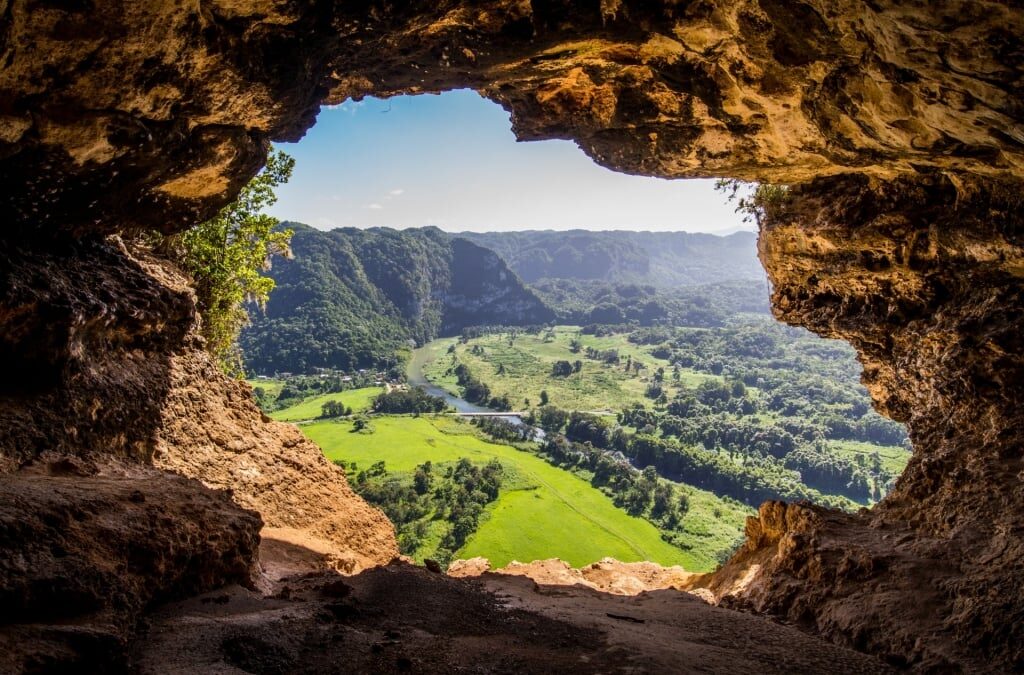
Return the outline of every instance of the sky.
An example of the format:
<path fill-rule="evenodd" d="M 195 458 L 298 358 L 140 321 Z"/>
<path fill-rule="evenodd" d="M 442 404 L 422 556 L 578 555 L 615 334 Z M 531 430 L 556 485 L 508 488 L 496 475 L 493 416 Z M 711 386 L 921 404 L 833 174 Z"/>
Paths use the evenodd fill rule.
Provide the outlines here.
<path fill-rule="evenodd" d="M 276 144 L 297 160 L 291 181 L 277 190 L 279 202 L 267 211 L 275 217 L 321 228 L 386 226 L 401 228 L 433 225 L 447 231 L 500 231 L 534 229 L 613 229 L 726 233 L 751 228 L 713 186 L 714 180 L 668 180 L 624 175 L 596 165 L 570 141 L 517 142 L 511 131 L 508 112 L 468 89 L 437 95 L 402 96 L 384 100 L 369 98 L 322 109 L 316 124 L 300 142 Z"/>

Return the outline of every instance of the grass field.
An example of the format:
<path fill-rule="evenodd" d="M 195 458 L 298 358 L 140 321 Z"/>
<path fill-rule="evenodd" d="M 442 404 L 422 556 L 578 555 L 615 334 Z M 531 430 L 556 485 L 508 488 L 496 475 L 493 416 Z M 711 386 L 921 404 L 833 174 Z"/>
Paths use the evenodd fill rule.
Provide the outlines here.
<path fill-rule="evenodd" d="M 629 343 L 623 335 L 600 337 L 581 334 L 577 327 L 559 326 L 554 329 L 554 340 L 545 340 L 544 335 L 519 334 L 511 343 L 507 334 L 489 335 L 474 339 L 468 344 L 456 344 L 456 355 L 459 361 L 466 364 L 477 378 L 488 384 L 495 395 L 508 395 L 517 410 L 526 407 L 524 399 L 528 399 L 531 407 L 539 405 L 539 393 L 546 389 L 551 404 L 564 409 L 573 410 L 616 412 L 634 401 L 646 401 L 644 393 L 657 367 L 666 368 L 665 386 L 670 398 L 677 389 L 671 378 L 672 367 L 667 360 L 657 359 L 650 353 L 651 347 Z M 452 357 L 446 350 L 456 341 L 449 339 L 432 342 L 424 351 L 424 371 L 430 381 L 454 393 L 459 394 L 455 377 L 447 372 L 452 364 Z M 621 365 L 609 365 L 585 358 L 583 352 L 573 353 L 569 347 L 573 339 L 578 339 L 584 346 L 599 350 L 616 349 L 623 361 Z M 552 366 L 557 360 L 582 361 L 582 371 L 564 378 L 551 377 Z M 716 376 L 681 368 L 681 384 L 693 387 L 708 379 L 720 379 Z M 627 356 L 647 366 L 639 375 L 625 372 L 623 366 Z M 483 350 L 483 355 L 473 354 L 470 348 L 478 344 Z"/>
<path fill-rule="evenodd" d="M 882 466 L 896 476 L 900 475 L 906 466 L 912 454 L 904 448 L 899 446 L 883 446 L 859 441 L 839 440 L 829 441 L 829 446 L 834 449 L 842 456 L 846 456 L 856 461 L 857 456 L 862 456 L 865 462 L 870 465 L 872 454 L 877 451 L 880 457 Z"/>
<path fill-rule="evenodd" d="M 691 509 L 686 519 L 690 550 L 682 550 L 663 541 L 658 530 L 646 520 L 628 515 L 597 489 L 578 476 L 551 465 L 531 452 L 484 441 L 468 423 L 442 417 L 373 417 L 373 433 L 353 433 L 350 421 L 319 422 L 303 426 L 303 431 L 323 449 L 327 458 L 355 462 L 360 469 L 382 460 L 390 473 L 406 473 L 428 460 L 438 465 L 465 457 L 480 464 L 496 457 L 506 467 L 506 482 L 498 499 L 491 504 L 478 529 L 455 557 L 485 556 L 495 565 L 505 565 L 513 559 L 523 561 L 559 557 L 579 567 L 609 555 L 624 561 L 650 560 L 666 565 L 679 564 L 692 571 L 711 570 L 716 564 L 716 552 L 729 546 L 741 532 L 747 509 L 700 491 L 680 485 L 690 496 Z"/>
<path fill-rule="evenodd" d="M 324 403 L 331 401 L 336 401 L 352 408 L 354 413 L 365 411 L 370 407 L 373 399 L 384 390 L 380 387 L 367 387 L 322 395 L 306 399 L 296 405 L 269 413 L 270 418 L 280 421 L 298 421 L 315 419 L 321 414 Z"/>
<path fill-rule="evenodd" d="M 263 389 L 267 396 L 272 399 L 276 398 L 279 395 L 285 384 L 284 380 L 264 379 L 249 379 L 245 381 L 255 389 L 259 388 Z"/>

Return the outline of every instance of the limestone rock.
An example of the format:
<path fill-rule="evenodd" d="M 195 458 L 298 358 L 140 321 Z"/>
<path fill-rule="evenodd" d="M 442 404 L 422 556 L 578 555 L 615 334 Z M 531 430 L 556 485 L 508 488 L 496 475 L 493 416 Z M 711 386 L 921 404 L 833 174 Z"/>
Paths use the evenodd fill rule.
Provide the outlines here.
<path fill-rule="evenodd" d="M 569 138 L 603 166 L 631 173 L 669 177 L 721 175 L 788 183 L 851 169 L 885 177 L 926 168 L 1020 172 L 1024 166 L 1021 97 L 1023 17 L 1014 4 L 990 0 L 930 3 L 830 1 L 718 0 L 698 3 L 498 0 L 316 5 L 270 0 L 183 5 L 165 0 L 130 5 L 102 0 L 86 4 L 11 5 L 6 15 L 0 85 L 6 104 L 0 112 L 0 176 L 10 231 L 115 231 L 136 227 L 177 230 L 213 213 L 260 167 L 270 140 L 295 140 L 312 124 L 320 105 L 355 97 L 474 88 L 509 109 L 519 139 Z"/>
<path fill-rule="evenodd" d="M 467 560 L 456 560 L 449 565 L 448 575 L 459 578 L 479 577 L 488 574 L 527 577 L 540 585 L 569 586 L 582 586 L 617 595 L 635 595 L 648 591 L 686 587 L 695 575 L 688 573 L 679 566 L 666 567 L 646 561 L 642 562 L 624 563 L 612 558 L 607 558 L 580 568 L 573 568 L 568 562 L 555 558 L 524 563 L 513 561 L 504 567 L 493 570 L 487 558 L 477 557 Z"/>
<path fill-rule="evenodd" d="M 66 460 L 36 463 L 16 473 L 0 475 L 0 655 L 0 668 L 3 672 L 40 671 L 58 666 L 97 671 L 124 667 L 125 646 L 142 611 L 155 602 L 181 598 L 233 583 L 252 586 L 258 572 L 254 564 L 261 523 L 258 514 L 238 508 L 223 492 L 212 491 L 193 480 L 134 465 L 108 464 L 97 465 Z"/>
<path fill-rule="evenodd" d="M 773 306 L 780 319 L 853 343 L 864 366 L 864 381 L 881 411 L 907 423 L 915 454 L 892 492 L 872 510 L 846 516 L 807 506 L 766 503 L 748 525 L 746 546 L 722 570 L 701 582 L 730 604 L 778 614 L 853 647 L 887 656 L 893 663 L 933 669 L 1000 670 L 1024 666 L 1022 625 L 1012 618 L 1024 612 L 1024 536 L 1015 521 L 1024 504 L 1021 476 L 1024 381 L 1024 256 L 1023 184 L 1016 179 L 980 180 L 968 176 L 939 174 L 879 183 L 858 175 L 825 179 L 795 187 L 762 228 L 760 250 L 773 287 Z"/>
<path fill-rule="evenodd" d="M 1024 14 L 1017 3 L 983 0 L 949 2 L 722 0 L 691 2 L 525 0 L 329 3 L 247 0 L 94 2 L 6 2 L 0 15 L 0 200 L 5 218 L 0 238 L 0 467 L 9 489 L 36 495 L 14 504 L 26 520 L 49 509 L 75 514 L 73 503 L 47 502 L 37 479 L 18 470 L 45 455 L 131 463 L 140 472 L 152 460 L 235 491 L 237 503 L 262 509 L 268 521 L 353 552 L 354 565 L 382 559 L 393 546 L 379 517 L 343 488 L 343 476 L 288 430 L 263 422 L 244 390 L 214 374 L 197 349 L 193 300 L 183 277 L 155 257 L 123 243 L 142 232 L 183 230 L 224 206 L 262 165 L 270 140 L 296 140 L 313 122 L 320 105 L 353 98 L 473 88 L 509 109 L 519 139 L 569 138 L 603 167 L 660 177 L 725 176 L 794 184 L 777 214 L 762 226 L 761 249 L 779 318 L 854 343 L 865 366 L 865 382 L 881 412 L 908 423 L 916 454 L 891 495 L 873 511 L 848 516 L 802 506 L 769 505 L 750 527 L 751 540 L 719 574 L 696 583 L 731 604 L 781 615 L 806 629 L 907 666 L 975 671 L 1022 669 L 1023 547 L 1016 515 L 1022 511 L 1022 231 Z M 153 542 L 170 567 L 149 570 L 171 592 L 193 592 L 202 584 L 173 572 L 181 564 L 170 528 Z M 122 654 L 121 633 L 88 624 L 59 630 L 86 636 L 78 653 Z M 211 496 L 191 518 L 245 521 L 245 511 Z M 108 495 L 109 529 L 142 538 L 124 519 L 141 514 Z M 40 529 L 35 543 L 12 537 L 0 553 L 59 543 L 58 533 Z M 252 562 L 256 557 L 243 536 L 227 557 Z M 183 480 L 153 473 L 154 490 Z M 134 599 L 136 578 L 127 574 L 121 592 Z M 75 657 L 73 650 L 52 655 L 57 665 Z M 113 496 L 125 489 L 99 482 Z"/>

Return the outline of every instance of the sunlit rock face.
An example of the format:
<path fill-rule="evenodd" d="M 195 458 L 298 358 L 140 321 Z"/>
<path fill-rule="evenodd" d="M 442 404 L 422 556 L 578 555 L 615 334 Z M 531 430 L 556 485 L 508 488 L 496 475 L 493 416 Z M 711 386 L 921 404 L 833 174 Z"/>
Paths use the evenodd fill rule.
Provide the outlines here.
<path fill-rule="evenodd" d="M 937 668 L 999 669 L 1023 663 L 1021 624 L 1011 618 L 1024 612 L 1024 540 L 1018 522 L 1024 499 L 1021 482 L 1024 375 L 1024 298 L 1021 281 L 1024 276 L 1024 184 L 1016 179 L 982 179 L 956 174 L 932 174 L 881 182 L 859 175 L 821 179 L 797 186 L 776 206 L 761 229 L 760 252 L 773 287 L 773 307 L 778 318 L 854 344 L 864 366 L 864 380 L 880 411 L 906 423 L 916 452 L 892 493 L 873 510 L 849 517 L 795 505 L 767 504 L 748 528 L 748 544 L 710 584 L 729 603 L 780 614 L 856 647 L 889 655 L 893 661 Z"/>
<path fill-rule="evenodd" d="M 234 504 L 258 509 L 264 520 L 382 561 L 395 550 L 384 519 L 348 492 L 338 514 L 291 508 L 344 488 L 344 478 L 308 445 L 262 419 L 243 391 L 210 368 L 196 338 L 193 299 L 181 274 L 134 242 L 138 232 L 183 230 L 226 204 L 263 163 L 269 140 L 295 140 L 313 123 L 321 102 L 471 87 L 511 110 L 513 128 L 520 139 L 570 138 L 600 164 L 619 171 L 663 177 L 726 176 L 794 184 L 788 201 L 762 231 L 761 255 L 774 284 L 773 302 L 780 318 L 853 343 L 860 352 L 869 388 L 881 411 L 908 422 L 916 455 L 893 495 L 870 513 L 849 517 L 798 506 L 769 505 L 752 527 L 749 545 L 710 585 L 735 604 L 785 615 L 809 629 L 904 664 L 1020 667 L 1020 485 L 1020 176 L 1024 173 L 1023 12 L 1010 2 L 631 2 L 627 0 L 358 3 L 216 0 L 203 2 L 13 1 L 0 5 L 0 202 L 0 364 L 13 375 L 0 384 L 0 466 L 10 491 L 46 453 L 84 457 L 100 466 L 157 464 L 236 492 Z M 312 477 L 306 482 L 274 480 L 277 463 Z M 256 554 L 241 535 L 238 555 L 254 563 Z M 20 554 L 15 538 L 4 540 L 5 554 Z"/>
<path fill-rule="evenodd" d="M 664 176 L 722 175 L 787 183 L 852 169 L 888 176 L 927 167 L 1018 171 L 1024 163 L 1021 92 L 1023 17 L 1010 3 L 990 2 L 647 2 L 619 0 L 559 1 L 288 3 L 275 0 L 123 3 L 102 1 L 10 3 L 3 18 L 0 129 L 0 168 L 9 229 L 119 231 L 131 227 L 179 230 L 225 202 L 262 163 L 268 139 L 297 139 L 312 122 L 320 104 L 369 94 L 384 95 L 473 87 L 512 110 L 514 130 L 521 139 L 568 138 L 603 165 L 625 172 Z"/>

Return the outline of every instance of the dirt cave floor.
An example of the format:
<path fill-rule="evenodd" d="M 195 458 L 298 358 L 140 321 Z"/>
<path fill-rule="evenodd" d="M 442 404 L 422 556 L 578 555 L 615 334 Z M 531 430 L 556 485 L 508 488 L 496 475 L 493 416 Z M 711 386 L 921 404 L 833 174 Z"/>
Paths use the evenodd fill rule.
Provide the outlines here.
<path fill-rule="evenodd" d="M 853 652 L 760 617 L 710 606 L 692 594 L 671 590 L 648 592 L 635 596 L 611 595 L 583 587 L 539 585 L 528 578 L 490 574 L 474 579 L 457 579 L 399 562 L 348 577 L 327 570 L 301 570 L 303 561 L 316 558 L 278 543 L 264 548 L 262 591 L 235 586 L 162 607 L 150 615 L 133 654 L 134 667 L 141 673 L 440 673 L 863 673 L 889 672 L 888 666 L 872 657 Z"/>

